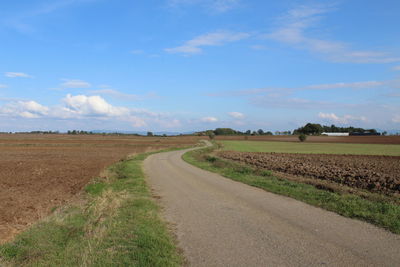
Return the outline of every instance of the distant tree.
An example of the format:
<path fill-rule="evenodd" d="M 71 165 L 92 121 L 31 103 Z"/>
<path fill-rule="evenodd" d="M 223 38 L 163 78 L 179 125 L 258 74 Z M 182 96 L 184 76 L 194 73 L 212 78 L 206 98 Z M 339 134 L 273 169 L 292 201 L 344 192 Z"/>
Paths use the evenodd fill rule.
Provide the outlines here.
<path fill-rule="evenodd" d="M 383 131 L 382 134 L 384 136 L 388 135 L 387 134 L 387 131 Z"/>
<path fill-rule="evenodd" d="M 148 131 L 150 132 L 147 132 L 147 136 L 150 136 L 148 137 L 154 136 L 152 132 Z"/>
<path fill-rule="evenodd" d="M 301 142 L 302 142 L 306 141 L 307 137 L 308 136 L 304 134 L 300 134 L 299 137 L 298 137 Z"/>
<path fill-rule="evenodd" d="M 218 128 L 214 130 L 215 135 L 236 135 L 237 133 L 238 132 L 230 128 Z"/>
<path fill-rule="evenodd" d="M 323 131 L 323 127 L 319 124 L 308 123 L 304 126 L 299 128 L 294 131 L 296 135 L 297 134 L 314 135 L 318 135 L 322 133 Z"/>
<path fill-rule="evenodd" d="M 267 135 L 272 135 L 274 134 L 270 131 L 268 131 L 264 134 Z"/>
<path fill-rule="evenodd" d="M 261 129 L 260 129 L 256 132 L 260 135 L 264 135 L 264 131 Z"/>
<path fill-rule="evenodd" d="M 251 130 L 248 130 L 244 133 L 247 135 L 251 135 Z"/>
<path fill-rule="evenodd" d="M 215 133 L 211 132 L 208 134 L 208 137 L 211 139 L 209 140 L 214 140 L 215 136 Z"/>

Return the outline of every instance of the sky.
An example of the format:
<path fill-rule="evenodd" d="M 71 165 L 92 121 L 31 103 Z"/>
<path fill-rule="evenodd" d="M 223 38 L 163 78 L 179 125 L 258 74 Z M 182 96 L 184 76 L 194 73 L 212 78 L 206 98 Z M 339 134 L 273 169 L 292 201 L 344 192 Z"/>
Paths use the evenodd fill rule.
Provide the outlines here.
<path fill-rule="evenodd" d="M 161 131 L 183 132 L 228 127 L 240 130 L 292 130 L 309 122 L 390 130 L 400 129 L 400 0 L 332 0 L 328 1 L 282 0 L 278 1 L 252 0 L 23 0 L 16 1 L 6 0 L 0 2 L 0 131 L 58 130 Z"/>

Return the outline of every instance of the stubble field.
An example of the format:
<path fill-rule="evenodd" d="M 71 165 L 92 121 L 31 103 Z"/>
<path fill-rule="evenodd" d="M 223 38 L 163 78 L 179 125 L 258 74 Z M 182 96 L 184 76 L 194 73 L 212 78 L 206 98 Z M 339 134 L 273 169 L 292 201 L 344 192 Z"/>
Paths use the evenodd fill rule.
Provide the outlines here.
<path fill-rule="evenodd" d="M 99 175 L 108 166 L 129 155 L 168 148 L 192 145 L 198 142 L 198 137 L 145 137 L 123 136 L 104 136 L 96 135 L 92 136 L 50 135 L 7 135 L 0 135 L 0 243 L 7 241 L 39 219 L 49 214 L 51 210 L 67 202 L 80 192 L 88 182 Z"/>

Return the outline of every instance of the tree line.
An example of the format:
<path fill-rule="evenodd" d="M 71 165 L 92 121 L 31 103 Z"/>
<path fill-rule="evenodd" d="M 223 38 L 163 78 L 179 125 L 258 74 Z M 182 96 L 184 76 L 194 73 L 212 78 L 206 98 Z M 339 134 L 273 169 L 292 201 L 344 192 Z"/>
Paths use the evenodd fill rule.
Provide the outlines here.
<path fill-rule="evenodd" d="M 298 128 L 293 131 L 293 134 L 298 135 L 298 134 L 315 135 L 319 135 L 323 133 L 324 132 L 336 133 L 340 133 L 361 134 L 366 134 L 377 135 L 379 134 L 376 129 L 367 129 L 352 127 L 353 126 L 347 127 L 338 127 L 334 125 L 329 126 L 325 126 L 320 124 L 311 123 L 307 123 L 306 125 Z"/>
<path fill-rule="evenodd" d="M 259 129 L 256 131 L 248 130 L 243 132 L 241 131 L 235 130 L 231 128 L 217 128 L 214 130 L 208 130 L 195 133 L 200 136 L 209 136 L 213 134 L 214 135 L 253 135 L 251 136 L 258 135 L 274 135 L 274 133 L 270 131 L 264 131 L 263 129 Z M 292 131 L 277 131 L 276 130 L 275 135 L 290 135 Z"/>

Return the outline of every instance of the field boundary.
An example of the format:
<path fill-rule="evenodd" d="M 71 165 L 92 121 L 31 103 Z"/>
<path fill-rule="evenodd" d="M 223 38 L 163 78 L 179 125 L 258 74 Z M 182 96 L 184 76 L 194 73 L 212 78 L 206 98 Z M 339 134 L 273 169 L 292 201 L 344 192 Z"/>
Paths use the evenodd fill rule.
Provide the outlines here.
<path fill-rule="evenodd" d="M 86 186 L 79 201 L 56 209 L 53 214 L 18 235 L 13 241 L 0 246 L 0 265 L 11 266 L 106 266 L 110 265 L 149 266 L 181 266 L 184 261 L 183 256 L 178 251 L 174 237 L 168 229 L 168 224 L 161 219 L 160 208 L 154 199 L 146 182 L 146 177 L 142 168 L 142 163 L 149 155 L 162 152 L 185 149 L 186 148 L 173 148 L 164 150 L 136 155 L 122 160 L 108 167 L 101 177 L 96 178 Z"/>
<path fill-rule="evenodd" d="M 277 153 L 306 154 L 325 154 L 348 155 L 363 155 L 400 156 L 400 144 L 363 144 L 341 143 L 332 143 L 302 142 L 265 141 L 227 140 L 217 140 L 224 145 L 224 150 L 229 150 L 241 152 L 254 152 Z"/>
<path fill-rule="evenodd" d="M 332 192 L 316 188 L 315 186 L 276 177 L 273 172 L 262 170 L 256 170 L 246 165 L 242 165 L 231 161 L 222 159 L 211 153 L 218 148 L 216 144 L 212 147 L 188 152 L 182 156 L 183 160 L 199 168 L 219 174 L 227 178 L 253 186 L 263 189 L 270 192 L 290 197 L 304 202 L 311 205 L 335 212 L 343 216 L 357 219 L 365 221 L 388 230 L 396 234 L 400 234 L 400 205 L 384 200 L 369 200 L 352 194 Z"/>

